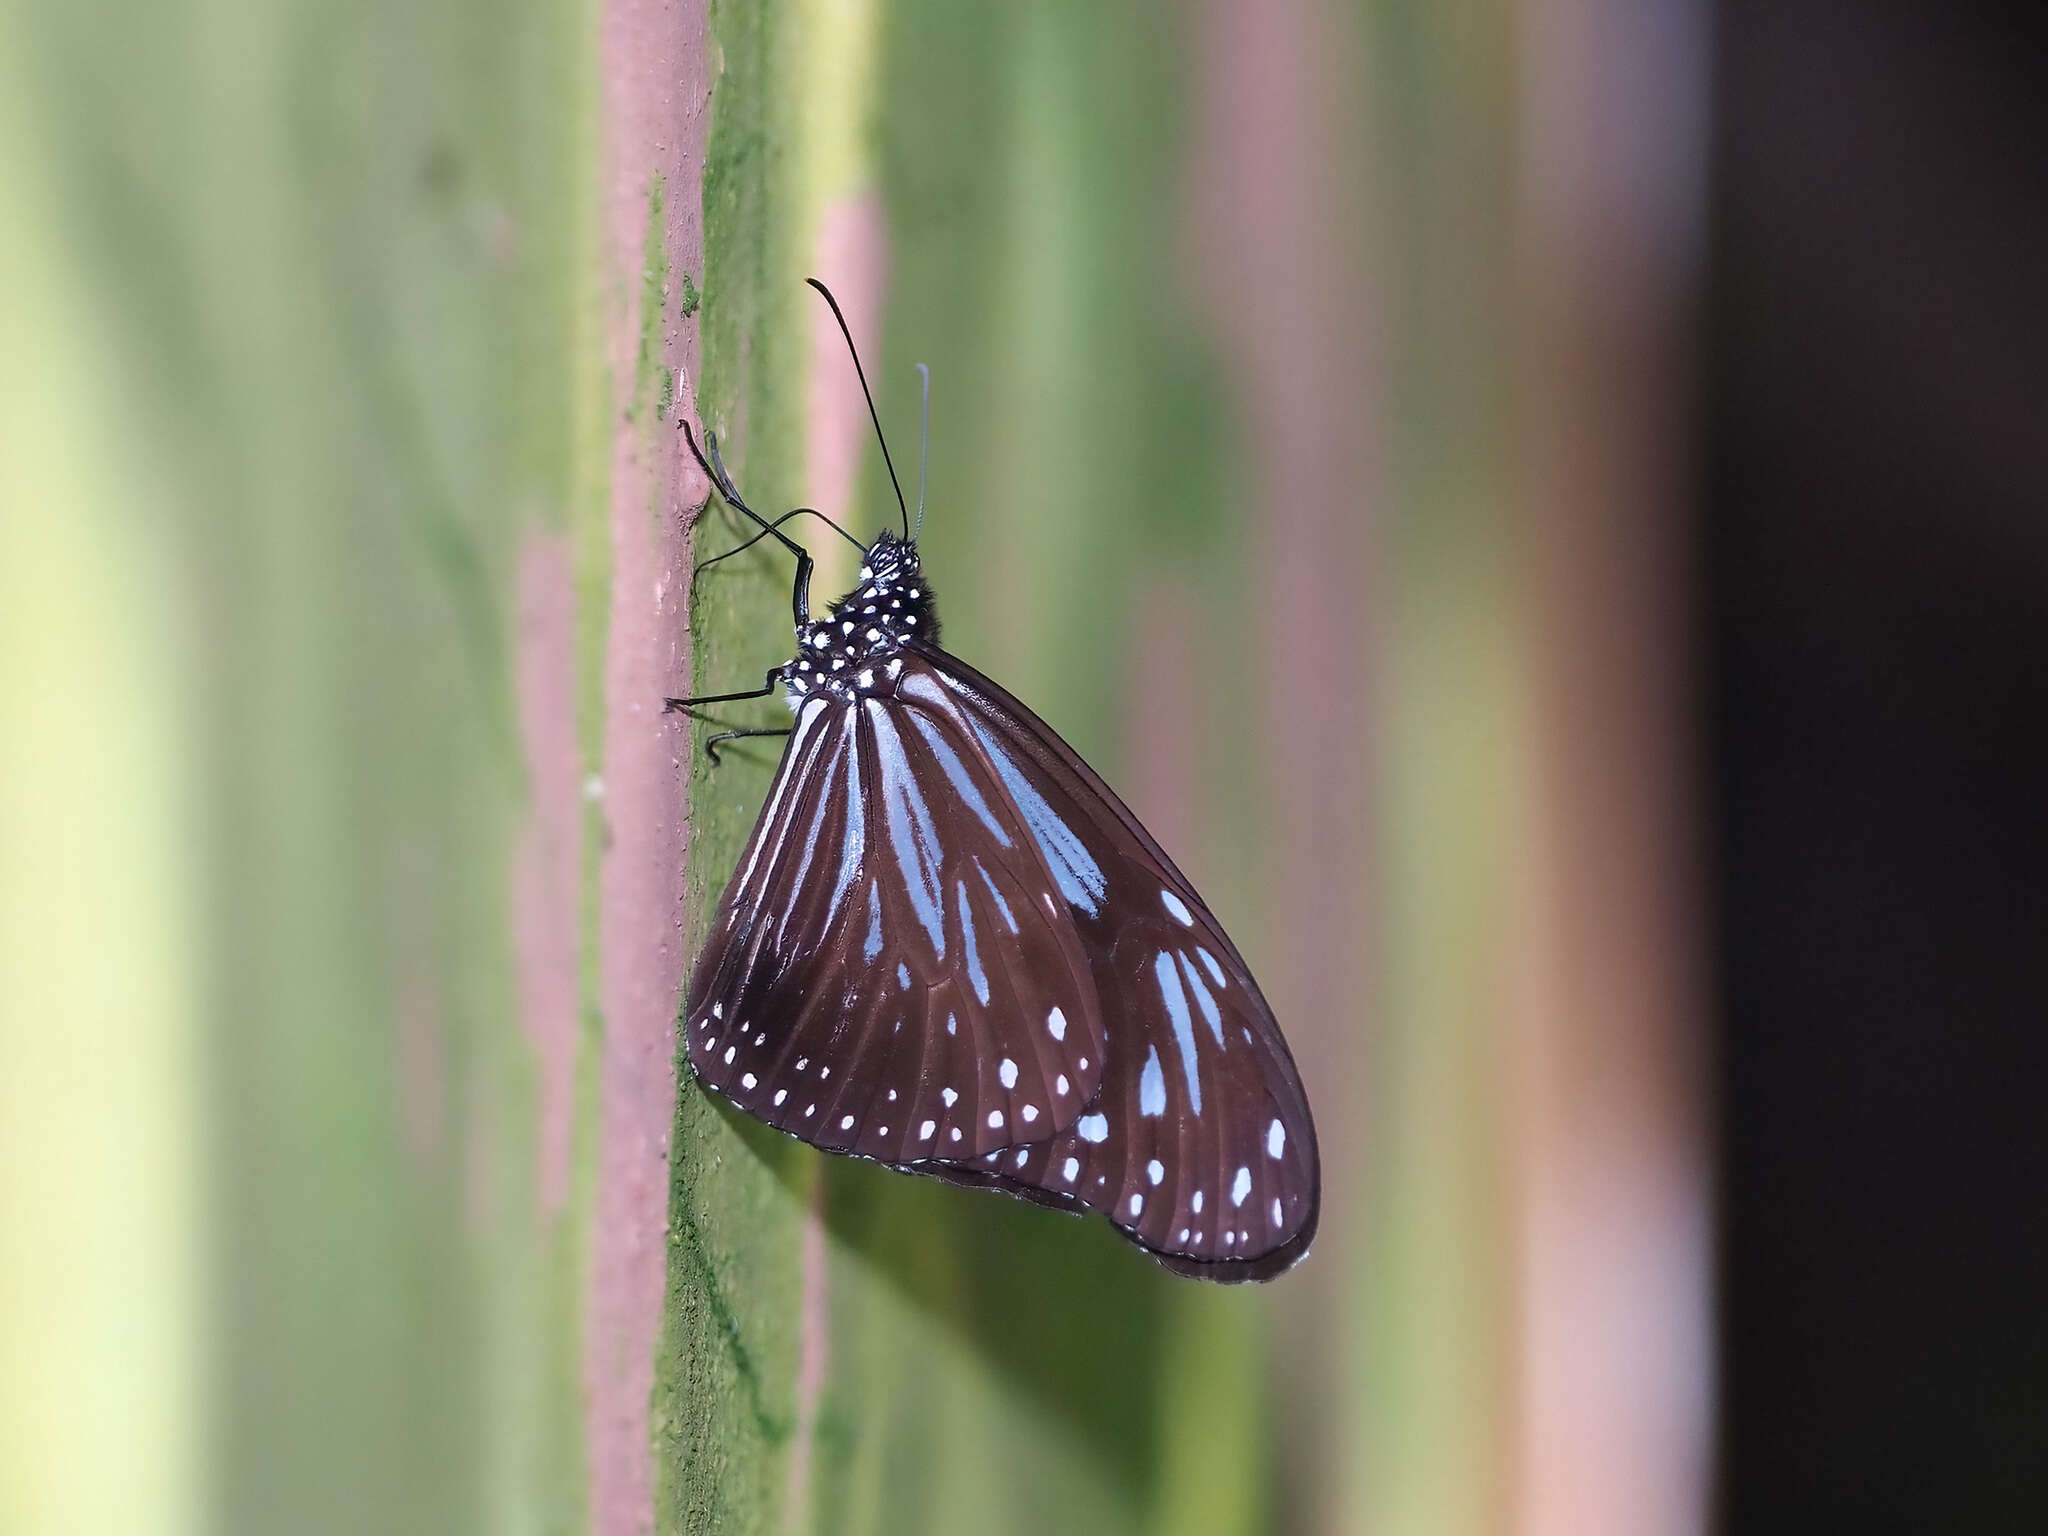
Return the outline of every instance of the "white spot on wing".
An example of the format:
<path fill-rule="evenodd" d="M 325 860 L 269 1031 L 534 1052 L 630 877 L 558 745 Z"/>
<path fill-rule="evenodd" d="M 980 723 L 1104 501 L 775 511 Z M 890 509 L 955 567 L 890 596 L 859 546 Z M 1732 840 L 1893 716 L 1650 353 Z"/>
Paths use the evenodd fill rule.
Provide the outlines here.
<path fill-rule="evenodd" d="M 1000 1129 L 1004 1123 L 1004 1115 L 1002 1110 L 993 1110 L 988 1117 L 988 1123 L 991 1129 Z"/>
<path fill-rule="evenodd" d="M 930 1140 L 935 1131 L 937 1122 L 928 1119 L 922 1123 L 919 1135 L 919 1140 Z"/>
<path fill-rule="evenodd" d="M 1075 1180 L 1079 1171 L 1079 1162 L 1077 1158 L 1069 1157 L 1063 1167 L 1063 1176 L 1066 1182 L 1072 1184 Z"/>
<path fill-rule="evenodd" d="M 1276 1117 L 1270 1122 L 1267 1139 L 1267 1150 L 1270 1158 L 1277 1159 L 1281 1157 L 1285 1144 L 1285 1130 L 1281 1121 Z"/>
<path fill-rule="evenodd" d="M 1236 1173 L 1231 1189 L 1232 1206 L 1242 1206 L 1250 1191 L 1251 1185 L 1251 1178 L 1248 1167 L 1240 1166 Z"/>
<path fill-rule="evenodd" d="M 1164 1166 L 1160 1160 L 1154 1158 L 1148 1162 L 1146 1170 L 1149 1181 L 1152 1185 L 1157 1186 L 1162 1182 L 1164 1175 Z"/>
<path fill-rule="evenodd" d="M 1193 1195 L 1190 1202 L 1192 1213 L 1199 1215 L 1203 1210 L 1205 1197 L 1203 1192 L 1198 1190 Z"/>
<path fill-rule="evenodd" d="M 957 1100 L 958 1095 L 952 1087 L 948 1086 L 942 1090 L 942 1100 L 949 1109 Z"/>
<path fill-rule="evenodd" d="M 851 1114 L 842 1118 L 841 1129 L 844 1130 L 851 1128 L 854 1122 L 854 1118 Z"/>
<path fill-rule="evenodd" d="M 1162 900 L 1168 912 L 1178 921 L 1185 926 L 1193 926 L 1192 914 L 1182 900 L 1170 889 L 1162 888 Z"/>
<path fill-rule="evenodd" d="M 742 1080 L 742 1087 L 747 1090 L 751 1090 L 757 1085 L 757 1077 L 750 1072 L 743 1075 Z"/>
<path fill-rule="evenodd" d="M 1047 1016 L 1047 1029 L 1056 1041 L 1063 1041 L 1067 1026 L 1063 1011 L 1055 1005 Z"/>
<path fill-rule="evenodd" d="M 1100 1113 L 1080 1117 L 1076 1124 L 1076 1130 L 1082 1139 L 1093 1144 L 1099 1144 L 1107 1139 L 1108 1125 L 1106 1116 Z"/>
<path fill-rule="evenodd" d="M 1143 1194 L 1135 1193 L 1130 1196 L 1130 1215 L 1134 1218 L 1138 1217 L 1142 1212 L 1144 1201 Z"/>
<path fill-rule="evenodd" d="M 1000 1063 L 998 1075 L 1005 1089 L 1014 1089 L 1018 1080 L 1018 1068 L 1013 1059 L 1006 1057 Z"/>

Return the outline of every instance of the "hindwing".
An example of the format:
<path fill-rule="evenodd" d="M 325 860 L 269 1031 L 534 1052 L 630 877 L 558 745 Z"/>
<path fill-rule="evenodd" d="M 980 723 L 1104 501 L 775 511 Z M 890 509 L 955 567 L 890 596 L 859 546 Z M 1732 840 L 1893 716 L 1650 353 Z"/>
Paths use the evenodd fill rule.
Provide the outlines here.
<path fill-rule="evenodd" d="M 958 1182 L 991 1185 L 1031 1199 L 1096 1209 L 1171 1268 L 1217 1279 L 1259 1279 L 1287 1268 L 1307 1250 L 1319 1221 L 1320 1169 L 1313 1123 L 1300 1078 L 1273 1015 L 1243 959 L 1199 895 L 1114 792 L 1043 722 L 999 686 L 944 652 L 921 647 L 927 667 L 908 674 L 898 693 L 915 706 L 956 722 L 955 734 L 972 740 L 988 775 L 1004 785 L 1066 897 L 1101 1008 L 1108 1058 L 1102 1093 L 1070 1127 L 1048 1142 L 960 1158 L 942 1148 L 942 1162 L 914 1169 Z"/>

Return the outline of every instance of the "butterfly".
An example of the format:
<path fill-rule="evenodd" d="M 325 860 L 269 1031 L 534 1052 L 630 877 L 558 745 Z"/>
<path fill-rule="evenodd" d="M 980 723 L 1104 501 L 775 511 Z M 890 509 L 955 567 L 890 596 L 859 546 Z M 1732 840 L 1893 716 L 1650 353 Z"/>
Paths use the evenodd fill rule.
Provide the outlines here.
<path fill-rule="evenodd" d="M 1173 1272 L 1220 1281 L 1267 1280 L 1301 1259 L 1317 1231 L 1321 1170 L 1308 1098 L 1281 1032 L 1246 963 L 1198 893 L 1116 794 L 1054 731 L 1007 691 L 940 647 L 937 606 L 898 487 L 904 525 L 862 546 L 858 584 L 817 618 L 808 611 L 812 557 L 780 528 L 752 511 L 726 473 L 710 431 L 708 460 L 684 424 L 690 447 L 726 502 L 794 553 L 796 654 L 755 690 L 666 701 L 672 711 L 782 693 L 795 717 L 787 729 L 722 731 L 706 747 L 739 735 L 788 737 L 757 823 L 715 911 L 692 974 L 683 1021 L 694 1074 L 744 1111 L 825 1151 L 1101 1217 Z M 813 279 L 848 338 L 837 300 Z"/>

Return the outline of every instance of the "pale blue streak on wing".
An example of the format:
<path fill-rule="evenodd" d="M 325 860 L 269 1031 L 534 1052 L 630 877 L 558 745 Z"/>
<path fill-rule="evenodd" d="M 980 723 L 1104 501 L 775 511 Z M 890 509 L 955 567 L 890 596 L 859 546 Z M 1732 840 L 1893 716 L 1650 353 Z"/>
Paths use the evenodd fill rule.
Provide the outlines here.
<path fill-rule="evenodd" d="M 1105 875 L 1078 835 L 1055 813 L 1004 748 L 970 714 L 965 717 L 1019 809 L 1048 864 L 1064 898 L 1091 916 L 1098 914 L 1106 889 Z"/>
<path fill-rule="evenodd" d="M 1019 933 L 1019 926 L 1011 909 L 977 856 L 973 862 L 1006 925 L 1013 934 Z"/>
<path fill-rule="evenodd" d="M 985 1005 L 990 1001 L 990 988 L 978 951 L 970 908 L 964 881 L 956 881 L 956 904 L 964 936 L 965 954 L 971 983 L 980 1002 Z"/>
<path fill-rule="evenodd" d="M 1164 1114 L 1166 1102 L 1163 1072 L 1156 1047 L 1152 1046 L 1148 1048 L 1148 1057 L 1141 1074 L 1140 1091 L 1140 1106 L 1141 1114 L 1148 1117 L 1157 1117 Z"/>
<path fill-rule="evenodd" d="M 876 883 L 871 880 L 869 908 L 870 926 L 863 945 L 863 959 L 871 964 L 882 948 L 881 915 L 878 887 Z"/>
<path fill-rule="evenodd" d="M 1191 1016 L 1173 955 L 1163 951 L 1156 956 L 1154 970 L 1162 996 L 1169 1013 L 1175 1039 L 1181 1058 L 1194 1113 L 1199 1116 L 1203 1110 Z"/>
<path fill-rule="evenodd" d="M 864 857 L 865 807 L 862 801 L 860 774 L 860 755 L 855 737 L 855 719 L 849 710 L 845 720 L 847 777 L 846 831 L 841 851 L 841 862 L 829 909 L 835 914 L 840 909 L 851 886 L 858 877 Z"/>
<path fill-rule="evenodd" d="M 1011 838 L 996 819 L 963 762 L 952 747 L 920 711 L 907 711 L 911 720 L 938 760 L 955 790 L 1002 847 L 1011 847 Z"/>
<path fill-rule="evenodd" d="M 1219 1009 L 1213 995 L 1184 951 L 1179 957 L 1181 970 L 1186 980 L 1189 993 L 1193 996 L 1219 1047 L 1225 1045 Z"/>
<path fill-rule="evenodd" d="M 892 849 L 902 874 L 904 887 L 939 959 L 945 957 L 945 927 L 937 833 L 928 807 L 908 768 L 901 741 L 893 723 L 873 699 L 863 701 L 875 730 L 883 782 L 882 787 Z"/>
<path fill-rule="evenodd" d="M 814 699 L 804 707 L 797 720 L 793 737 L 784 757 L 784 771 L 777 775 L 769 800 L 760 818 L 759 825 L 765 829 L 774 825 L 783 799 L 798 774 L 810 734 L 827 707 L 823 700 Z M 745 869 L 735 878 L 735 889 L 745 889 L 769 840 L 762 838 L 755 843 Z"/>
<path fill-rule="evenodd" d="M 823 825 L 837 787 L 839 770 L 836 755 L 827 759 L 824 770 L 824 781 L 820 788 L 811 823 L 801 843 L 800 859 L 790 889 L 802 889 L 809 877 L 810 867 L 822 841 Z M 786 941 L 789 922 L 801 908 L 801 903 L 790 903 L 783 911 L 776 928 L 776 942 L 778 946 Z"/>

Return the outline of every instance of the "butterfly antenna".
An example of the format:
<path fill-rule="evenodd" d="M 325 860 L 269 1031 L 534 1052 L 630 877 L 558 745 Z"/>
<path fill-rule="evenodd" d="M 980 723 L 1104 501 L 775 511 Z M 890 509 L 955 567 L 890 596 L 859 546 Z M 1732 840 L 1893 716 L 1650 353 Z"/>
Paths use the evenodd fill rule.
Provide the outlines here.
<path fill-rule="evenodd" d="M 876 408 L 849 328 L 837 301 L 824 284 L 815 278 L 807 278 L 806 282 L 821 294 L 830 308 L 845 339 L 873 422 L 902 517 L 906 538 L 910 538 L 910 521 L 902 490 L 896 475 Z"/>
<path fill-rule="evenodd" d="M 921 378 L 922 397 L 921 409 L 920 458 L 918 506 L 911 541 L 914 545 L 920 537 L 925 507 L 928 464 L 930 371 L 927 365 L 921 362 L 914 365 Z"/>

